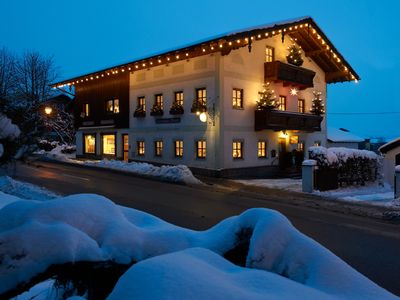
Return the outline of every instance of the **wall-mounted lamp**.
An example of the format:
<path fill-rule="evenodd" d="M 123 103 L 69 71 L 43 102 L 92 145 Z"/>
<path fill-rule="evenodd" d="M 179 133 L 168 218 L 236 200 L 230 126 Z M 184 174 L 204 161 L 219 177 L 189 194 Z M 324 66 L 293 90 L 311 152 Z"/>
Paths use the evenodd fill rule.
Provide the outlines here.
<path fill-rule="evenodd" d="M 46 115 L 50 115 L 52 112 L 52 108 L 50 106 L 46 106 L 44 109 Z"/>

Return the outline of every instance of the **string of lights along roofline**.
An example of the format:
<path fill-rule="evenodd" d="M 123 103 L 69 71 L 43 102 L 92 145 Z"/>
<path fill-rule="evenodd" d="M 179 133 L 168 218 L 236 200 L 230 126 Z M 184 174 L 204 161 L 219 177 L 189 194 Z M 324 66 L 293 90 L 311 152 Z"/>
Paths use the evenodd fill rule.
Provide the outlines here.
<path fill-rule="evenodd" d="M 349 75 L 352 81 L 356 83 L 358 82 L 357 78 L 350 72 L 341 58 L 339 53 L 335 53 L 323 38 L 312 25 L 308 23 L 293 25 L 290 25 L 281 29 L 273 28 L 268 29 L 262 34 L 260 33 L 254 36 L 236 39 L 228 40 L 213 41 L 206 45 L 201 45 L 201 54 L 218 52 L 227 47 L 236 47 L 239 45 L 244 46 L 249 45 L 250 41 L 273 37 L 275 35 L 293 32 L 301 28 L 307 28 L 310 34 L 311 32 L 326 50 L 330 52 L 337 63 L 341 65 L 340 69 Z M 191 58 L 191 52 L 197 52 L 185 49 L 181 51 L 178 50 L 155 57 L 153 57 L 124 65 L 93 73 L 94 75 L 85 75 L 77 77 L 74 80 L 54 86 L 54 88 L 60 88 L 68 86 L 72 86 L 118 74 L 123 73 L 126 71 L 133 72 L 136 70 L 149 69 L 155 66 L 180 60 L 183 60 Z M 194 57 L 199 55 L 193 55 Z"/>

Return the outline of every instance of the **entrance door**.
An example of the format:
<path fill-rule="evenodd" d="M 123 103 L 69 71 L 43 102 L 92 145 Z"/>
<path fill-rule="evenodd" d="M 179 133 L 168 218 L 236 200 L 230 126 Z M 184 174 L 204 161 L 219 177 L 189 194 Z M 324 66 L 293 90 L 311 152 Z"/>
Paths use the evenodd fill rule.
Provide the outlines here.
<path fill-rule="evenodd" d="M 286 142 L 286 138 L 279 138 L 279 162 L 280 168 L 284 169 L 290 166 L 290 159 L 287 150 Z"/>
<path fill-rule="evenodd" d="M 123 159 L 124 161 L 128 161 L 129 157 L 129 138 L 128 134 L 123 134 L 122 136 L 123 144 L 123 148 L 122 146 L 123 150 Z"/>

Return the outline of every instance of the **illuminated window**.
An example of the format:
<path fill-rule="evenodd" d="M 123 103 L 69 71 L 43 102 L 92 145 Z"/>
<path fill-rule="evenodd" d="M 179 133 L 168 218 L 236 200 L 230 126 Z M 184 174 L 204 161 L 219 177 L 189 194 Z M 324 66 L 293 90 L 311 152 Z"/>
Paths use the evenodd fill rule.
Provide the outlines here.
<path fill-rule="evenodd" d="M 195 90 L 197 91 L 196 92 L 197 100 L 200 105 L 205 106 L 207 105 L 207 97 L 206 88 L 199 88 Z"/>
<path fill-rule="evenodd" d="M 144 111 L 146 110 L 145 103 L 145 97 L 143 96 L 139 97 L 137 99 L 137 107 Z"/>
<path fill-rule="evenodd" d="M 315 141 L 314 144 L 314 146 L 321 146 L 321 141 Z"/>
<path fill-rule="evenodd" d="M 155 105 L 161 108 L 162 110 L 163 108 L 163 95 L 161 94 L 156 94 L 155 97 Z"/>
<path fill-rule="evenodd" d="M 89 117 L 90 115 L 90 108 L 89 103 L 85 103 L 83 107 L 83 113 L 84 117 Z"/>
<path fill-rule="evenodd" d="M 298 144 L 299 142 L 299 137 L 297 135 L 293 135 L 289 137 L 289 143 L 292 144 Z"/>
<path fill-rule="evenodd" d="M 232 146 L 232 151 L 233 149 L 232 155 L 234 159 L 242 159 L 243 157 L 243 142 L 241 141 L 233 141 Z"/>
<path fill-rule="evenodd" d="M 144 156 L 145 154 L 145 142 L 143 141 L 137 141 L 137 155 L 140 156 Z"/>
<path fill-rule="evenodd" d="M 297 150 L 300 151 L 304 151 L 304 142 L 299 142 L 297 145 Z"/>
<path fill-rule="evenodd" d="M 305 111 L 305 100 L 303 99 L 298 99 L 298 112 L 300 113 L 304 113 Z"/>
<path fill-rule="evenodd" d="M 200 140 L 196 142 L 196 152 L 197 158 L 206 158 L 206 141 L 204 140 Z"/>
<path fill-rule="evenodd" d="M 274 48 L 269 46 L 266 46 L 265 53 L 265 62 L 273 62 L 274 60 Z"/>
<path fill-rule="evenodd" d="M 183 140 L 176 140 L 175 143 L 175 157 L 183 157 Z"/>
<path fill-rule="evenodd" d="M 94 154 L 96 153 L 95 149 L 96 143 L 96 139 L 95 135 L 87 134 L 88 135 L 84 135 L 84 152 L 88 154 Z"/>
<path fill-rule="evenodd" d="M 284 96 L 279 96 L 279 101 L 278 110 L 285 111 L 287 106 L 286 105 L 286 97 Z"/>
<path fill-rule="evenodd" d="M 102 136 L 103 146 L 103 154 L 110 155 L 114 155 L 116 154 L 115 149 L 115 134 L 106 134 Z"/>
<path fill-rule="evenodd" d="M 239 109 L 243 108 L 243 89 L 241 89 L 233 88 L 232 103 L 232 107 L 235 109 Z"/>
<path fill-rule="evenodd" d="M 183 106 L 184 96 L 184 95 L 182 91 L 177 91 L 179 92 L 175 92 L 175 102 L 179 105 Z"/>
<path fill-rule="evenodd" d="M 115 114 L 119 113 L 119 99 L 115 99 L 111 100 L 107 100 L 106 103 L 106 112 L 111 114 Z"/>
<path fill-rule="evenodd" d="M 266 141 L 258 141 L 258 158 L 266 158 L 267 156 L 267 147 L 266 147 L 267 145 Z"/>
<path fill-rule="evenodd" d="M 154 144 L 154 148 L 155 152 L 154 155 L 158 157 L 161 157 L 162 156 L 163 146 L 163 141 L 159 140 L 160 141 L 155 141 Z"/>

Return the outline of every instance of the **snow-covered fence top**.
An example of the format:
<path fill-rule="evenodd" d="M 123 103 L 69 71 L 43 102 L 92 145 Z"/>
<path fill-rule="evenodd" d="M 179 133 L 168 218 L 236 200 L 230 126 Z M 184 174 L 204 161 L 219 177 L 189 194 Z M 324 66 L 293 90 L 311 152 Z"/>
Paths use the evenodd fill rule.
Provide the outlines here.
<path fill-rule="evenodd" d="M 317 165 L 322 168 L 338 169 L 338 179 L 340 183 L 346 182 L 348 185 L 355 182 L 363 184 L 366 181 L 375 181 L 381 177 L 380 171 L 381 167 L 381 156 L 371 151 L 338 147 L 327 148 L 318 146 L 320 147 L 309 147 L 309 158 L 317 161 Z"/>

